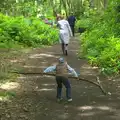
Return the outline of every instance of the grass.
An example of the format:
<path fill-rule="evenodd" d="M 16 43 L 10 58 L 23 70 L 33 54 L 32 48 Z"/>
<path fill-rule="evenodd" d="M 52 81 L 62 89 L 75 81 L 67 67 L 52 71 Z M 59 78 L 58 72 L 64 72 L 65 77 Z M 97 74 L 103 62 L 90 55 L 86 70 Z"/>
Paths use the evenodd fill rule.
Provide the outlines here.
<path fill-rule="evenodd" d="M 12 90 L 6 90 L 1 87 L 3 85 L 7 83 L 16 82 L 18 75 L 19 74 L 11 73 L 11 71 L 20 70 L 20 66 L 18 62 L 10 62 L 13 61 L 17 61 L 15 60 L 19 61 L 21 58 L 25 58 L 27 52 L 28 54 L 31 50 L 31 48 L 21 48 L 23 49 L 16 48 L 12 49 L 14 48 L 10 49 L 9 47 L 9 49 L 5 48 L 0 48 L 0 101 L 9 101 L 10 99 L 11 98 L 16 96 L 16 92 L 14 90 L 10 91 Z"/>
<path fill-rule="evenodd" d="M 10 99 L 11 98 L 16 96 L 16 93 L 13 91 L 0 91 L 0 101 L 9 101 Z"/>
<path fill-rule="evenodd" d="M 17 49 L 19 48 L 15 49 L 16 48 L 12 49 L 9 49 L 5 48 L 7 49 L 0 48 L 0 83 L 4 83 L 8 81 L 15 81 L 17 76 L 19 75 L 10 73 L 12 71 L 19 70 L 20 68 L 20 63 L 17 61 L 20 61 L 20 59 L 25 57 L 26 53 L 29 53 L 31 50 L 31 48 L 27 48 Z M 17 62 L 12 62 L 12 61 L 16 61 Z"/>

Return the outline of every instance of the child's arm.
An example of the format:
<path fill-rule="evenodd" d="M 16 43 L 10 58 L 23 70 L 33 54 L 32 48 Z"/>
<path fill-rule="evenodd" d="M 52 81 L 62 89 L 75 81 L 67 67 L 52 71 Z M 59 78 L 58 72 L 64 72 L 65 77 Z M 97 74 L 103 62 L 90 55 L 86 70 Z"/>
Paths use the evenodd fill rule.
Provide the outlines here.
<path fill-rule="evenodd" d="M 45 69 L 44 72 L 44 73 L 51 72 L 55 71 L 56 69 L 56 65 L 52 66 L 51 66 Z"/>
<path fill-rule="evenodd" d="M 69 24 L 67 20 L 67 26 L 69 33 L 70 37 L 74 36 L 73 35 Z"/>
<path fill-rule="evenodd" d="M 75 77 L 79 77 L 78 76 L 74 69 L 72 68 L 68 65 L 67 66 L 70 73 L 72 73 Z"/>

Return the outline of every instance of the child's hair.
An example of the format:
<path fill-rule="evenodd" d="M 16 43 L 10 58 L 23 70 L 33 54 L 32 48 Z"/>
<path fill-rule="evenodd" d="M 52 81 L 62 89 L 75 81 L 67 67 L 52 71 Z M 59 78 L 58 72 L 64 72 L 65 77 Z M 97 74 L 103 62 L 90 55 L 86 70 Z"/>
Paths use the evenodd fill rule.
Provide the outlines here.
<path fill-rule="evenodd" d="M 60 14 L 57 14 L 57 21 L 60 20 L 64 19 L 64 16 Z"/>

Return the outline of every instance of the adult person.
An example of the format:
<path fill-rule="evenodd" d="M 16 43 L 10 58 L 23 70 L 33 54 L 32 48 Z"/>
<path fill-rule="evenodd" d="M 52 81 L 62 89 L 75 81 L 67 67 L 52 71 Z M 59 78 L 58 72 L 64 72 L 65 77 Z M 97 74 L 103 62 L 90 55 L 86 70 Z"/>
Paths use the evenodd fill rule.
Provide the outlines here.
<path fill-rule="evenodd" d="M 75 23 L 76 19 L 74 15 L 73 16 L 73 12 L 70 13 L 72 14 L 68 17 L 68 21 L 70 25 L 73 35 L 74 37 L 75 33 L 75 29 L 74 31 L 75 27 Z"/>
<path fill-rule="evenodd" d="M 60 29 L 59 34 L 59 40 L 61 44 L 63 53 L 64 54 L 67 56 L 68 54 L 68 46 L 70 39 L 71 36 L 73 36 L 72 33 L 70 26 L 67 20 L 66 21 L 62 15 L 57 15 L 57 25 L 59 28 Z"/>

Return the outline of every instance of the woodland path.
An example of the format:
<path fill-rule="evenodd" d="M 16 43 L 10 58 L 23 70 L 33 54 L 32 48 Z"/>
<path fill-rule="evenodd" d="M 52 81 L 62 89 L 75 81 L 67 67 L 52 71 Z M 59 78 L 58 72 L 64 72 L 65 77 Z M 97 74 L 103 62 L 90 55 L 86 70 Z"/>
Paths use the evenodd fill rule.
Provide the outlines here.
<path fill-rule="evenodd" d="M 5 103 L 0 102 L 0 115 L 1 119 L 0 120 L 120 120 L 120 79 L 112 80 L 104 77 L 100 75 L 97 69 L 92 67 L 88 64 L 86 60 L 82 59 L 78 60 L 77 55 L 80 43 L 77 36 L 71 40 L 71 42 L 69 45 L 69 52 L 67 57 L 66 58 L 68 62 L 68 64 L 72 67 L 78 72 L 80 72 L 81 76 L 85 76 L 83 77 L 90 80 L 95 80 L 95 75 L 99 75 L 100 79 L 101 80 L 103 85 L 106 90 L 112 93 L 112 95 L 110 95 L 104 96 L 100 90 L 101 89 L 99 89 L 93 85 L 82 81 L 71 80 L 72 88 L 73 103 L 65 104 L 65 102 L 61 103 L 60 104 L 56 102 L 56 87 L 55 78 L 53 77 L 48 76 L 32 75 L 20 75 L 18 78 L 17 83 L 19 83 L 19 87 L 15 89 L 17 94 L 15 98 L 8 102 L 3 102 Z M 23 68 L 24 66 L 25 71 L 29 71 L 38 72 L 43 66 L 43 68 L 56 63 L 57 59 L 61 56 L 62 52 L 59 44 L 53 46 L 45 48 L 37 49 L 33 49 L 26 57 L 25 62 Z M 65 97 L 65 87 L 63 90 L 63 94 Z"/>

